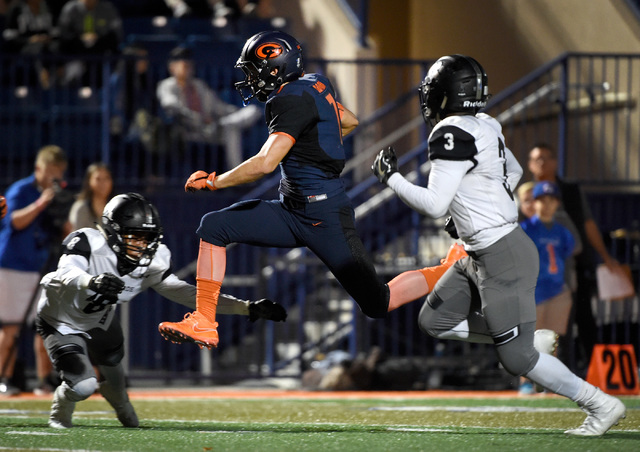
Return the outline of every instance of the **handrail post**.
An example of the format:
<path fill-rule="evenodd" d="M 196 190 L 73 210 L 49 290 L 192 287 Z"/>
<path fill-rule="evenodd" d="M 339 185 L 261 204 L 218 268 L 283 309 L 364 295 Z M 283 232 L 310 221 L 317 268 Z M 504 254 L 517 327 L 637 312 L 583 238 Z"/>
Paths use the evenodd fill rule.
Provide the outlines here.
<path fill-rule="evenodd" d="M 569 55 L 565 55 L 561 63 L 560 103 L 561 107 L 560 114 L 558 120 L 558 159 L 559 163 L 558 172 L 560 175 L 565 176 L 565 171 L 567 159 L 568 114 L 568 108 L 567 104 L 569 95 L 568 91 L 569 87 Z"/>

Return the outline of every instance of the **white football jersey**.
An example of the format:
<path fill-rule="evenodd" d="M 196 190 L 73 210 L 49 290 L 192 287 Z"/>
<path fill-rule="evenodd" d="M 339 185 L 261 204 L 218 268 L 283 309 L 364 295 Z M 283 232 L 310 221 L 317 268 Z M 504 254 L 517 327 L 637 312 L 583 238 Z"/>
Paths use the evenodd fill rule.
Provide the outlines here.
<path fill-rule="evenodd" d="M 432 217 L 440 217 L 449 212 L 456 226 L 457 231 L 467 250 L 481 250 L 494 243 L 517 227 L 517 208 L 512 191 L 522 176 L 522 168 L 509 149 L 505 146 L 500 124 L 488 115 L 480 113 L 475 116 L 467 115 L 447 117 L 436 125 L 429 137 L 429 154 L 432 164 L 427 187 L 414 186 L 397 172 L 389 178 L 389 185 L 403 201 L 419 212 Z"/>
<path fill-rule="evenodd" d="M 106 272 L 112 273 L 124 281 L 125 287 L 118 297 L 117 304 L 126 303 L 146 289 L 152 288 L 166 298 L 194 309 L 196 287 L 181 280 L 171 272 L 171 253 L 164 243 L 160 245 L 149 267 L 137 267 L 129 274 L 121 276 L 117 269 L 117 256 L 108 245 L 106 240 L 96 228 L 82 228 L 70 234 L 63 243 L 63 252 L 56 271 L 46 274 L 41 281 L 42 291 L 38 306 L 38 313 L 42 319 L 63 334 L 82 334 L 94 328 L 107 329 L 111 323 L 115 314 L 115 304 L 103 305 L 101 295 L 87 288 L 91 278 Z"/>

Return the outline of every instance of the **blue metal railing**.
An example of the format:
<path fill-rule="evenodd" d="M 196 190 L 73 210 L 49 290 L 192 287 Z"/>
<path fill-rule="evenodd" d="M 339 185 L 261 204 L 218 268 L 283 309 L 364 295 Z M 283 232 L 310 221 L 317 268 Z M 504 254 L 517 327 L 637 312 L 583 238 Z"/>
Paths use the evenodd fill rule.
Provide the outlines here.
<path fill-rule="evenodd" d="M 637 63 L 640 59 L 640 54 L 605 54 L 567 53 L 556 58 L 509 87 L 490 101 L 487 112 L 501 119 L 507 143 L 521 162 L 526 162 L 529 149 L 537 142 L 545 141 L 556 146 L 560 157 L 560 175 L 591 186 L 625 186 L 629 188 L 637 185 L 640 180 L 640 163 L 636 157 L 640 135 L 639 127 L 640 115 L 637 108 L 639 81 Z"/>

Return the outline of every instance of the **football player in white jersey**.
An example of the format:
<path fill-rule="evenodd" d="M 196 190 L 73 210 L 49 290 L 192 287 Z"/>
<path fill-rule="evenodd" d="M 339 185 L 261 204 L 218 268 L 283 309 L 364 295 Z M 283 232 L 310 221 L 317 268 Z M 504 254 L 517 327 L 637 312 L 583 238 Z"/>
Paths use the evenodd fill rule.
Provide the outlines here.
<path fill-rule="evenodd" d="M 55 428 L 71 428 L 75 404 L 93 394 L 97 388 L 114 409 L 120 422 L 126 427 L 136 427 L 140 424 L 125 387 L 125 376 L 121 362 L 124 354 L 123 333 L 115 312 L 116 305 L 128 302 L 145 289 L 152 288 L 165 298 L 195 309 L 196 287 L 178 278 L 171 270 L 171 254 L 167 246 L 161 243 L 163 232 L 157 210 L 139 194 L 130 193 L 114 197 L 105 207 L 101 221 L 97 228 L 82 228 L 68 235 L 63 242 L 63 252 L 56 271 L 47 274 L 41 279 L 42 293 L 38 305 L 37 328 L 43 339 L 50 357 L 62 380 L 55 392 L 48 425 Z M 246 315 L 253 321 L 259 318 L 281 321 L 286 320 L 286 311 L 281 305 L 265 299 L 250 303 L 224 294 L 220 299 L 218 313 Z M 92 364 L 97 365 L 102 380 L 99 384 Z"/>
<path fill-rule="evenodd" d="M 581 406 L 588 416 L 580 427 L 566 431 L 567 435 L 600 436 L 625 416 L 625 404 L 573 374 L 562 362 L 550 354 L 555 348 L 557 336 L 534 335 L 536 321 L 534 296 L 539 262 L 536 247 L 518 225 L 517 209 L 512 192 L 522 175 L 522 169 L 504 142 L 501 126 L 494 118 L 478 111 L 485 106 L 489 96 L 486 72 L 475 59 L 462 55 L 443 56 L 431 66 L 419 89 L 421 109 L 425 122 L 435 125 L 429 137 L 429 157 L 432 163 L 427 187 L 417 186 L 406 180 L 398 171 L 397 159 L 393 148 L 380 151 L 371 169 L 380 181 L 387 184 L 411 208 L 433 218 L 441 217 L 448 211 L 451 216 L 450 232 L 461 239 L 469 256 L 457 261 L 436 284 L 434 290 L 428 295 L 419 315 L 420 328 L 434 337 L 495 344 L 500 362 L 508 372 L 517 376 L 525 376 L 548 390 L 569 398 Z"/>

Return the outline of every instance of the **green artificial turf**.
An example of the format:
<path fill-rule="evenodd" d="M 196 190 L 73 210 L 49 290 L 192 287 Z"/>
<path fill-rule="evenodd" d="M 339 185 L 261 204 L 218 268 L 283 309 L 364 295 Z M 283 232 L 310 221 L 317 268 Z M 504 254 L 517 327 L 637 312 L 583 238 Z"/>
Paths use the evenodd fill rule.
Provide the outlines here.
<path fill-rule="evenodd" d="M 544 397 L 515 399 L 421 399 L 417 400 L 351 399 L 308 400 L 268 399 L 144 399 L 132 400 L 142 424 L 139 429 L 126 429 L 121 427 L 109 405 L 99 397 L 78 403 L 74 417 L 74 428 L 62 430 L 51 429 L 46 425 L 50 402 L 45 400 L 13 399 L 0 400 L 0 450 L 175 451 L 368 451 L 517 451 L 640 451 L 640 399 L 636 397 L 622 397 L 628 408 L 626 419 L 601 438 L 574 438 L 565 436 L 563 430 L 581 425 L 585 415 L 566 399 Z"/>

